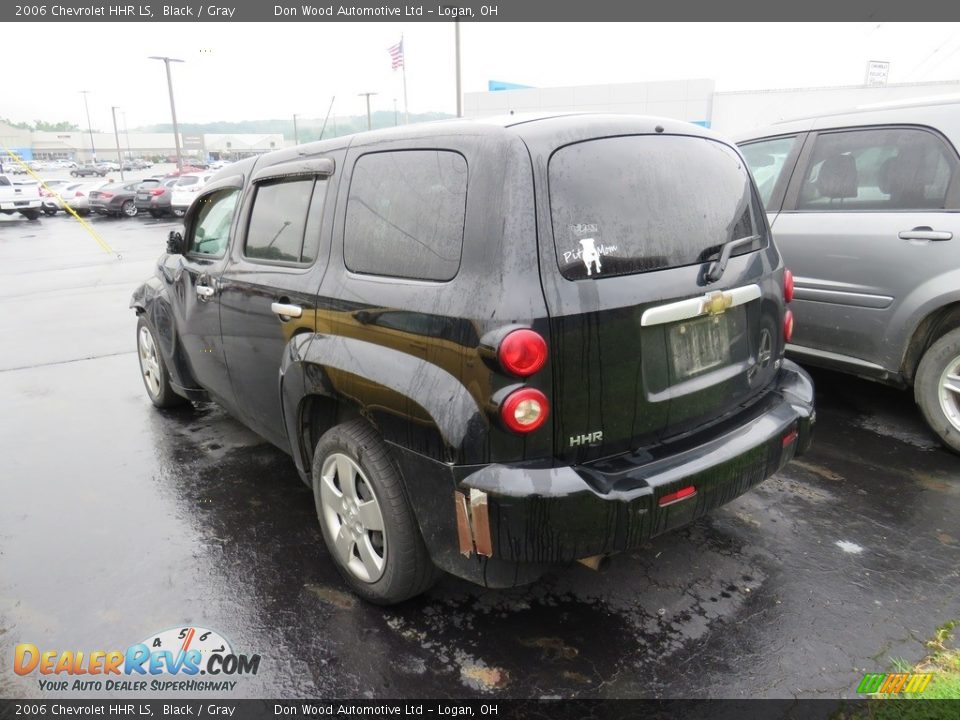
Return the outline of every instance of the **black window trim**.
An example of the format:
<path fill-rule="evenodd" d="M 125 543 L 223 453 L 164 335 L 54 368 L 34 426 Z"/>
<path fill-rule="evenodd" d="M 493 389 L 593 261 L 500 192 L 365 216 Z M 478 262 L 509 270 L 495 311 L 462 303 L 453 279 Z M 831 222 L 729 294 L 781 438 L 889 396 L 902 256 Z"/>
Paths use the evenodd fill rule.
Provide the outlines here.
<path fill-rule="evenodd" d="M 793 214 L 856 213 L 910 214 L 936 212 L 943 213 L 960 212 L 960 158 L 955 147 L 943 133 L 930 126 L 913 123 L 879 123 L 810 129 L 805 143 L 790 180 L 780 212 Z M 944 208 L 921 208 L 905 209 L 871 208 L 801 209 L 797 207 L 799 196 L 817 140 L 820 135 L 877 130 L 899 130 L 897 129 L 921 131 L 931 134 L 940 141 L 948 152 L 948 162 L 952 162 L 952 176 L 946 192 Z"/>

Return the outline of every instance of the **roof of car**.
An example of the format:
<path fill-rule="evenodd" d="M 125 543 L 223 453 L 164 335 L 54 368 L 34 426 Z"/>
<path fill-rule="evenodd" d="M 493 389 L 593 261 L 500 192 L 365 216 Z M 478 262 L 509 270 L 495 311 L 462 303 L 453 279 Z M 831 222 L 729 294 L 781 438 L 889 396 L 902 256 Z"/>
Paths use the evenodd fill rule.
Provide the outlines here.
<path fill-rule="evenodd" d="M 955 112 L 957 108 L 951 106 L 960 105 L 960 95 L 944 95 L 938 96 L 874 103 L 813 115 L 782 120 L 775 123 L 735 134 L 734 139 L 738 142 L 754 139 L 810 130 L 816 126 L 820 128 L 843 125 L 898 122 L 911 124 L 916 123 L 923 124 L 925 112 Z"/>

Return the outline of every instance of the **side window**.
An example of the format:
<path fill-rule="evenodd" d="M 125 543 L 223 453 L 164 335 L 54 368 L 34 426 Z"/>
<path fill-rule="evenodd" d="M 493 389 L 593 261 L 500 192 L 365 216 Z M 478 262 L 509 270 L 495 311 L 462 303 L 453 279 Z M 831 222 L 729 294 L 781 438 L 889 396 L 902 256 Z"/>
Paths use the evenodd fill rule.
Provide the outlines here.
<path fill-rule="evenodd" d="M 463 156 L 456 152 L 436 150 L 410 150 L 365 154 L 355 164 L 347 201 L 344 238 L 344 258 L 347 268 L 353 272 L 432 281 L 452 280 L 459 268 L 463 240 L 467 184 L 467 165 Z"/>
<path fill-rule="evenodd" d="M 765 207 L 769 202 L 773 192 L 785 168 L 787 159 L 797 140 L 797 136 L 770 139 L 748 144 L 740 147 L 757 187 L 762 201 Z"/>
<path fill-rule="evenodd" d="M 219 257 L 223 255 L 229 242 L 230 229 L 240 190 L 228 188 L 210 194 L 198 200 L 199 207 L 197 211 L 188 253 L 215 257 Z"/>
<path fill-rule="evenodd" d="M 251 213 L 243 255 L 249 259 L 292 263 L 311 262 L 316 256 L 316 245 L 319 241 L 319 228 L 312 227 L 310 241 L 305 243 L 308 215 L 316 184 L 325 186 L 326 180 L 316 182 L 314 177 L 296 177 L 298 178 L 258 183 Z"/>
<path fill-rule="evenodd" d="M 883 211 L 941 209 L 945 207 L 947 191 L 957 165 L 954 155 L 939 137 L 925 130 L 906 128 L 887 128 L 823 133 L 818 135 L 806 170 L 797 205 L 798 210 L 836 211 L 875 210 Z"/>

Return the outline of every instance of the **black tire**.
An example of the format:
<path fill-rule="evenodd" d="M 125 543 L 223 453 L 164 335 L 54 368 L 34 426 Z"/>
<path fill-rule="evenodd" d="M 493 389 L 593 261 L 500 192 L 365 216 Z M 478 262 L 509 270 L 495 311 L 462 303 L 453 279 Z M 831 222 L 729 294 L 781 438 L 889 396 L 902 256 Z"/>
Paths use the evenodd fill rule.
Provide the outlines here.
<path fill-rule="evenodd" d="M 35 221 L 39 218 L 41 213 L 40 210 L 30 209 L 26 210 L 20 210 L 21 214 L 30 221 Z"/>
<path fill-rule="evenodd" d="M 149 212 L 150 216 L 155 219 L 160 219 L 163 215 L 164 214 L 160 211 L 151 209 Z"/>
<path fill-rule="evenodd" d="M 187 402 L 185 398 L 178 395 L 174 392 L 170 383 L 169 373 L 166 367 L 154 330 L 142 315 L 138 317 L 137 330 L 137 352 L 141 375 L 148 396 L 153 404 L 159 408 L 169 408 L 178 406 Z M 157 371 L 155 375 L 157 383 L 155 388 L 151 386 L 144 368 L 146 352 L 141 343 L 141 334 L 142 330 L 149 334 L 155 353 L 152 357 L 156 363 Z M 154 375 L 152 368 L 150 374 Z"/>
<path fill-rule="evenodd" d="M 321 437 L 316 448 L 312 469 L 312 481 L 317 515 L 328 551 L 342 577 L 355 593 L 365 600 L 380 605 L 396 604 L 425 592 L 436 580 L 438 573 L 431 560 L 405 492 L 401 478 L 390 457 L 387 447 L 375 429 L 364 420 L 355 420 L 332 428 Z M 382 534 L 383 562 L 382 575 L 373 582 L 363 581 L 341 560 L 325 516 L 325 511 L 321 495 L 322 472 L 327 458 L 335 454 L 345 455 L 362 470 L 364 486 L 373 492 L 381 513 L 384 529 Z"/>
<path fill-rule="evenodd" d="M 122 204 L 121 208 L 121 212 L 123 216 L 128 217 L 134 217 L 138 214 L 138 210 L 133 200 L 127 200 Z"/>
<path fill-rule="evenodd" d="M 88 217 L 91 213 L 92 212 L 88 209 L 82 209 L 76 211 L 79 216 L 84 217 Z"/>
<path fill-rule="evenodd" d="M 42 209 L 44 214 L 48 216 L 55 216 L 57 213 L 57 208 L 44 206 Z"/>
<path fill-rule="evenodd" d="M 960 453 L 960 394 L 946 391 L 947 398 L 957 406 L 953 410 L 953 422 L 948 415 L 941 400 L 941 386 L 948 370 L 960 376 L 960 327 L 946 334 L 930 346 L 924 354 L 919 365 L 914 382 L 915 399 L 928 425 L 947 447 L 956 453 Z"/>
<path fill-rule="evenodd" d="M 79 173 L 76 171 L 74 170 L 70 172 L 70 174 L 71 176 L 77 178 L 75 177 L 79 177 Z"/>

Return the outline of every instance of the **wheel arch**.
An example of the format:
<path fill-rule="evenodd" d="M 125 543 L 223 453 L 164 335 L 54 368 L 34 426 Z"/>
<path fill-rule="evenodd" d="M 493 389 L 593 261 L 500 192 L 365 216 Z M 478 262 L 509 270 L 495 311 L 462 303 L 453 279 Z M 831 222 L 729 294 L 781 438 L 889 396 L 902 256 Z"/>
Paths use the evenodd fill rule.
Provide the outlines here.
<path fill-rule="evenodd" d="M 943 305 L 928 313 L 916 326 L 907 344 L 901 368 L 901 372 L 909 384 L 913 384 L 919 364 L 924 354 L 940 337 L 949 332 L 960 327 L 960 299 Z"/>

